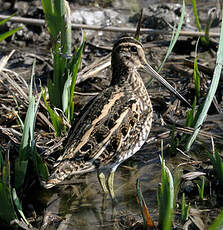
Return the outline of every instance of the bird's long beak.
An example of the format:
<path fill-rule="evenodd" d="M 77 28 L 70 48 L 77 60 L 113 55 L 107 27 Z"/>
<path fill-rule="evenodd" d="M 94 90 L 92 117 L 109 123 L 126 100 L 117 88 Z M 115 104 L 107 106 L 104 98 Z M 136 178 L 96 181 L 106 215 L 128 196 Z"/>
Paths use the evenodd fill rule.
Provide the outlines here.
<path fill-rule="evenodd" d="M 192 107 L 190 103 L 180 94 L 167 82 L 164 78 L 160 75 L 145 61 L 144 63 L 145 63 L 142 67 L 147 73 L 151 75 L 151 77 L 155 78 L 156 79 L 161 83 L 171 92 L 179 99 L 183 102 L 187 104 L 190 108 Z"/>

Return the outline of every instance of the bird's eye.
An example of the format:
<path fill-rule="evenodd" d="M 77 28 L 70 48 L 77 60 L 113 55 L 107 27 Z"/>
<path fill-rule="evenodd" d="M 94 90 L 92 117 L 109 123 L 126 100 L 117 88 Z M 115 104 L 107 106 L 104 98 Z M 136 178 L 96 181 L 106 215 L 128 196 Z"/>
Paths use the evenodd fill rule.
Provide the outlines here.
<path fill-rule="evenodd" d="M 131 46 L 130 49 L 131 52 L 136 53 L 137 51 L 137 47 L 135 46 Z"/>

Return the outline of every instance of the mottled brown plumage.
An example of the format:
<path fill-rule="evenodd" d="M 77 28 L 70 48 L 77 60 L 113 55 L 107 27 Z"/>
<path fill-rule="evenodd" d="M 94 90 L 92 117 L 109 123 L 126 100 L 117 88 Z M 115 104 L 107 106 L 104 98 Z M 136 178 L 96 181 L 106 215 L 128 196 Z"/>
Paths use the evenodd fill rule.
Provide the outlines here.
<path fill-rule="evenodd" d="M 99 169 L 99 179 L 104 191 L 109 191 L 112 197 L 114 197 L 113 184 L 114 173 L 119 164 L 137 152 L 147 139 L 151 128 L 152 120 L 152 105 L 146 88 L 137 70 L 139 68 L 143 68 L 147 71 L 154 77 L 161 81 L 165 86 L 179 97 L 179 94 L 147 64 L 141 43 L 132 38 L 127 37 L 121 39 L 114 45 L 112 53 L 112 79 L 110 87 L 101 92 L 101 94 L 96 97 L 85 111 L 82 117 L 76 123 L 72 133 L 69 135 L 64 154 L 59 158 L 51 175 L 45 185 L 46 188 L 50 188 L 64 180 L 67 176 L 81 174 L 89 172 L 95 169 Z M 105 182 L 104 170 L 109 170 L 109 175 L 107 180 L 108 186 Z"/>

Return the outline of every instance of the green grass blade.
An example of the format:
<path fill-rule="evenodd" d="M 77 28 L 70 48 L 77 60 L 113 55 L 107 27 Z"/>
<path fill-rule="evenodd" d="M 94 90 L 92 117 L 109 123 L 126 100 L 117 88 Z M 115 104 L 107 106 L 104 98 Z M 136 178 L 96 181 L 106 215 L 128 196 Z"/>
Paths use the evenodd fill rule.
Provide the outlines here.
<path fill-rule="evenodd" d="M 52 0 L 41 0 L 42 6 L 43 6 L 43 10 L 44 12 L 47 25 L 48 30 L 51 35 L 53 39 L 53 42 L 57 41 L 56 40 L 57 33 L 56 26 L 55 26 L 57 21 L 55 20 L 53 4 Z"/>
<path fill-rule="evenodd" d="M 52 80 L 48 80 L 48 89 L 49 95 L 50 105 L 63 110 L 69 121 L 73 120 L 73 116 L 74 106 L 73 97 L 75 85 L 77 74 L 81 61 L 81 57 L 83 50 L 84 42 L 82 41 L 81 45 L 76 54 L 72 54 L 72 48 L 71 44 L 72 38 L 71 23 L 70 8 L 68 2 L 64 0 L 59 0 L 55 1 L 51 0 L 42 0 L 42 2 L 46 20 L 48 25 L 48 29 L 53 41 L 53 47 L 52 45 L 53 55 L 53 61 L 54 65 L 53 78 Z M 59 131 L 61 122 L 59 121 L 57 117 L 52 110 L 48 109 L 50 111 L 50 115 L 58 136 L 61 132 Z M 84 35 L 83 38 L 84 41 Z"/>
<path fill-rule="evenodd" d="M 25 120 L 23 133 L 21 142 L 19 150 L 19 158 L 16 160 L 15 165 L 15 187 L 18 191 L 21 188 L 24 182 L 27 168 L 29 156 L 30 154 L 30 141 L 32 137 L 33 139 L 33 135 L 31 132 L 32 128 L 33 130 L 34 112 L 34 99 L 33 97 L 31 101 L 30 101 L 28 110 L 26 116 Z"/>
<path fill-rule="evenodd" d="M 46 97 L 46 90 L 41 92 L 43 93 L 42 94 L 44 102 L 50 115 L 52 122 L 54 128 L 56 132 L 56 135 L 59 136 L 65 131 L 65 126 L 64 126 L 62 118 L 59 116 L 57 114 L 54 110 L 52 110 L 47 102 Z"/>
<path fill-rule="evenodd" d="M 0 152 L 2 164 L 2 169 L 0 172 L 0 217 L 1 221 L 5 222 L 5 223 L 9 224 L 11 220 L 17 219 L 17 216 L 15 211 L 11 194 L 10 177 L 10 163 L 8 159 L 8 157 L 6 157 L 5 161 L 3 160 L 2 153 Z"/>
<path fill-rule="evenodd" d="M 169 46 L 166 54 L 163 61 L 158 69 L 158 72 L 160 72 L 164 64 L 171 53 L 179 37 L 180 32 L 183 24 L 183 21 L 185 13 L 185 1 L 183 0 L 182 5 L 181 14 L 178 26 L 176 32 L 174 33 Z"/>
<path fill-rule="evenodd" d="M 13 200 L 16 207 L 19 213 L 23 219 L 26 224 L 29 225 L 29 223 L 26 218 L 22 210 L 22 206 L 16 193 L 16 191 L 13 187 L 12 194 Z"/>
<path fill-rule="evenodd" d="M 27 169 L 28 164 L 28 160 L 21 160 L 17 159 L 15 162 L 15 188 L 19 190 L 21 189 L 24 183 Z"/>
<path fill-rule="evenodd" d="M 196 41 L 195 53 L 194 68 L 194 78 L 195 90 L 195 94 L 198 101 L 200 97 L 200 75 L 199 73 L 197 59 L 198 61 L 197 55 L 197 51 L 199 40 L 199 38 L 197 42 Z"/>
<path fill-rule="evenodd" d="M 211 161 L 211 162 L 213 166 L 213 168 L 216 174 L 217 178 L 218 179 L 221 186 L 223 186 L 223 163 L 221 157 L 220 157 L 218 152 L 216 149 L 214 153 L 213 154 L 213 155 L 208 153 L 208 156 Z"/>
<path fill-rule="evenodd" d="M 172 36 L 171 41 L 166 54 L 164 58 L 164 59 L 159 67 L 157 72 L 160 72 L 167 59 L 171 53 L 178 39 L 182 26 L 185 13 L 185 1 L 183 0 L 182 4 L 181 15 L 178 26 L 176 31 L 176 33 L 174 28 Z M 152 81 L 152 79 L 150 79 L 146 84 L 146 86 L 147 88 Z"/>
<path fill-rule="evenodd" d="M 43 10 L 45 15 L 53 15 L 53 8 L 52 1 L 50 0 L 41 0 L 42 6 L 43 6 Z"/>
<path fill-rule="evenodd" d="M 1 152 L 1 148 L 0 151 L 0 173 L 2 170 L 4 162 L 3 157 Z"/>
<path fill-rule="evenodd" d="M 54 68 L 53 75 L 53 79 L 48 80 L 47 84 L 49 93 L 49 97 L 51 105 L 62 109 L 62 96 L 64 85 L 67 79 L 67 63 L 68 61 L 66 57 L 66 54 L 62 54 L 61 51 L 62 44 L 60 38 L 57 38 L 57 39 L 53 52 L 53 58 Z"/>
<path fill-rule="evenodd" d="M 21 142 L 19 150 L 19 156 L 17 160 L 15 162 L 15 186 L 16 190 L 18 190 L 23 187 L 22 186 L 24 182 L 29 159 L 31 154 L 31 144 L 34 138 L 34 130 L 36 113 L 38 104 L 37 104 L 35 108 L 35 99 L 32 93 L 33 78 L 35 73 L 35 68 L 36 60 L 34 60 L 32 69 L 30 85 L 29 92 L 29 106 L 26 115 L 24 124 L 24 128 Z"/>
<path fill-rule="evenodd" d="M 201 26 L 199 20 L 197 9 L 196 4 L 196 0 L 192 0 L 193 14 L 194 12 L 195 21 L 197 28 L 199 31 L 200 33 L 201 31 Z"/>
<path fill-rule="evenodd" d="M 0 21 L 0 26 L 7 22 L 8 21 L 14 16 L 17 14 L 15 13 L 13 14 L 7 18 L 4 19 Z"/>
<path fill-rule="evenodd" d="M 67 117 L 70 118 L 69 121 L 73 120 L 74 107 L 74 103 L 73 98 L 75 86 L 77 75 L 81 62 L 82 53 L 84 48 L 84 44 L 85 37 L 83 33 L 82 40 L 82 41 L 80 46 L 77 52 L 73 57 L 70 64 L 70 68 L 72 72 L 72 78 L 70 88 L 69 96 L 69 100 L 68 107 L 70 107 L 66 109 L 68 112 Z"/>
<path fill-rule="evenodd" d="M 174 196 L 174 184 L 172 175 L 168 168 L 165 164 L 165 162 L 163 158 L 163 154 L 162 153 L 161 161 L 162 169 L 161 182 L 161 186 L 158 193 L 159 214 L 159 228 L 163 230 L 170 230 L 171 228 L 173 216 Z M 162 146 L 161 149 L 163 149 Z"/>
<path fill-rule="evenodd" d="M 195 140 L 198 133 L 207 115 L 208 110 L 215 95 L 220 78 L 222 68 L 223 60 L 223 22 L 222 20 L 221 29 L 220 40 L 219 44 L 219 48 L 218 48 L 216 64 L 212 81 L 211 85 L 205 100 L 204 105 L 202 105 L 202 110 L 195 125 L 195 129 L 187 144 L 186 149 L 188 151 L 189 151 L 191 146 Z"/>
<path fill-rule="evenodd" d="M 10 188 L 1 182 L 0 183 L 0 205 L 1 203 L 0 210 L 0 219 L 6 223 L 10 224 L 11 221 L 15 219 L 17 219 L 17 217 L 12 200 L 10 189 Z"/>
<path fill-rule="evenodd" d="M 38 176 L 40 180 L 47 180 L 49 175 L 49 173 L 48 169 L 46 165 L 42 159 L 37 152 L 35 143 L 33 140 L 32 147 L 32 156 L 33 154 L 32 158 L 33 162 L 36 172 L 36 173 Z"/>
<path fill-rule="evenodd" d="M 0 34 L 0 42 L 3 41 L 3 40 L 17 32 L 18 30 L 22 29 L 22 27 L 18 27 L 16 28 L 15 28 L 2 34 Z"/>
<path fill-rule="evenodd" d="M 182 200 L 181 215 L 181 219 L 183 222 L 187 221 L 187 220 L 189 216 L 190 203 L 188 206 L 186 203 L 185 196 L 184 192 L 182 196 Z"/>
<path fill-rule="evenodd" d="M 194 114 L 195 114 L 195 110 L 197 102 L 197 98 L 195 97 L 192 105 L 192 109 L 186 112 L 187 116 L 186 117 L 186 126 L 189 127 L 193 127 L 193 125 L 195 121 Z"/>
<path fill-rule="evenodd" d="M 222 210 L 215 220 L 208 229 L 209 230 L 221 230 L 223 226 L 223 210 Z"/>
<path fill-rule="evenodd" d="M 65 15 L 65 3 L 64 2 L 66 1 L 62 0 L 56 0 L 58 1 L 54 1 L 55 16 L 56 15 L 61 17 Z"/>
<path fill-rule="evenodd" d="M 201 183 L 201 184 L 200 186 L 197 182 L 196 184 L 199 192 L 199 196 L 202 201 L 204 198 L 204 189 L 205 181 L 204 176 L 202 176 Z"/>
<path fill-rule="evenodd" d="M 192 0 L 193 14 L 194 12 L 195 21 L 197 28 L 199 32 L 202 32 L 201 26 L 199 20 L 197 9 L 196 2 L 196 0 Z M 206 45 L 210 44 L 209 43 L 209 39 L 208 41 L 205 36 L 202 36 L 201 39 L 202 43 Z"/>
<path fill-rule="evenodd" d="M 12 18 L 14 15 L 10 16 L 7 18 L 0 21 L 0 25 L 2 25 Z"/>

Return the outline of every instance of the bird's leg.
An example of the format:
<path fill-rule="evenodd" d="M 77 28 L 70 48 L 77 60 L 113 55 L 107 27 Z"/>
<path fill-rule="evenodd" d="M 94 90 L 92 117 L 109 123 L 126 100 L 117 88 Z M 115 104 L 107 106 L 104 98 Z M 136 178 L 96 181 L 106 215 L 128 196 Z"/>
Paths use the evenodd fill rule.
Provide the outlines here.
<path fill-rule="evenodd" d="M 108 190 L 106 184 L 106 180 L 105 175 L 102 170 L 98 170 L 97 177 L 98 175 L 98 179 L 102 188 L 103 191 L 106 195 L 108 192 Z"/>
<path fill-rule="evenodd" d="M 109 173 L 108 177 L 107 182 L 109 193 L 111 197 L 113 202 L 116 203 L 115 195 L 113 187 L 114 181 L 114 177 L 117 166 L 113 168 L 112 168 L 110 172 Z"/>
<path fill-rule="evenodd" d="M 112 201 L 115 197 L 113 186 L 114 182 L 113 184 L 114 180 L 114 177 L 115 171 L 111 171 L 108 176 L 107 182 L 108 186 L 108 188 L 110 195 L 112 199 Z"/>

